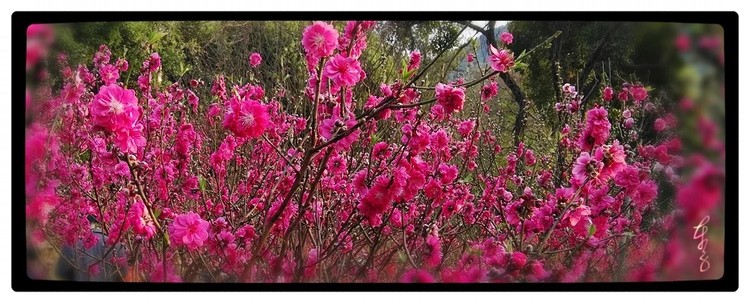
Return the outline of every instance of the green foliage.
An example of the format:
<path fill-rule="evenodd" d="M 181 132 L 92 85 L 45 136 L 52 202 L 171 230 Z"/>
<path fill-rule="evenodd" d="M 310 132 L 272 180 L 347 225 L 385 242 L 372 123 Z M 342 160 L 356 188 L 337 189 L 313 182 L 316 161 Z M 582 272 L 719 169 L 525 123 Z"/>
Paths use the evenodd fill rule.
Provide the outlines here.
<path fill-rule="evenodd" d="M 180 22 L 102 22 L 65 24 L 57 26 L 57 49 L 68 54 L 70 64 L 74 65 L 87 63 L 92 59 L 100 44 L 106 44 L 112 52 L 112 59 L 125 58 L 130 62 L 130 70 L 121 77 L 121 81 L 133 81 L 142 63 L 151 52 L 158 52 L 162 58 L 163 74 L 164 78 L 170 81 L 177 81 L 191 66 L 185 65 L 186 59 L 192 56 L 199 56 L 202 51 L 201 42 L 216 34 L 217 28 L 210 22 L 194 22 L 190 21 Z"/>

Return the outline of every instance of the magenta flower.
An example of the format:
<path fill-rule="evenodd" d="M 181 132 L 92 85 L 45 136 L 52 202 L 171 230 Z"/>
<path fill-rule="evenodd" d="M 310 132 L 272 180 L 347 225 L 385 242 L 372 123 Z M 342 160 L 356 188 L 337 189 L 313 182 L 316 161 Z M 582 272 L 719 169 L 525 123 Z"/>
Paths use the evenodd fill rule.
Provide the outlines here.
<path fill-rule="evenodd" d="M 627 89 L 624 89 L 620 91 L 617 96 L 619 101 L 625 102 L 629 100 L 629 94 Z"/>
<path fill-rule="evenodd" d="M 468 137 L 472 131 L 473 131 L 476 124 L 474 120 L 465 120 L 459 124 L 458 131 L 460 135 L 464 137 Z"/>
<path fill-rule="evenodd" d="M 441 242 L 438 236 L 431 234 L 426 237 L 425 263 L 429 266 L 432 267 L 439 265 L 442 259 Z"/>
<path fill-rule="evenodd" d="M 156 229 L 152 221 L 147 221 L 149 218 L 144 203 L 139 201 L 134 203 L 130 210 L 127 224 L 128 223 L 133 229 L 136 234 L 144 236 L 146 239 L 150 239 L 155 233 Z"/>
<path fill-rule="evenodd" d="M 473 54 L 469 53 L 468 55 L 467 53 L 467 62 L 471 63 L 472 62 L 474 61 L 475 56 Z"/>
<path fill-rule="evenodd" d="M 569 222 L 571 226 L 575 226 L 581 221 L 591 215 L 591 211 L 589 207 L 585 205 L 579 205 L 577 208 L 568 213 L 566 213 L 566 216 L 569 220 Z"/>
<path fill-rule="evenodd" d="M 504 73 L 509 71 L 514 64 L 513 54 L 509 50 L 505 49 L 497 50 L 494 46 L 490 45 L 490 54 L 489 58 L 491 67 L 496 71 L 502 72 Z"/>
<path fill-rule="evenodd" d="M 626 159 L 626 155 L 623 147 L 616 139 L 611 145 L 607 145 L 597 148 L 594 155 L 596 159 L 604 164 L 601 173 L 603 178 L 607 178 L 614 177 L 616 174 L 627 166 Z"/>
<path fill-rule="evenodd" d="M 640 171 L 637 167 L 631 166 L 627 166 L 615 174 L 614 180 L 616 185 L 626 188 L 626 190 L 630 191 L 634 189 L 640 182 Z"/>
<path fill-rule="evenodd" d="M 116 135 L 114 139 L 115 146 L 117 146 L 122 152 L 137 153 L 138 148 L 146 146 L 146 138 L 142 135 L 143 125 L 138 123 L 130 127 L 123 127 L 114 131 Z"/>
<path fill-rule="evenodd" d="M 319 127 L 319 131 L 322 137 L 326 140 L 330 140 L 333 136 L 334 132 L 336 129 L 336 122 L 341 122 L 335 117 L 333 117 L 328 119 L 324 119 L 321 123 Z"/>
<path fill-rule="evenodd" d="M 682 34 L 678 35 L 675 40 L 675 45 L 677 49 L 681 52 L 686 52 L 690 47 L 692 42 L 690 36 L 686 34 Z"/>
<path fill-rule="evenodd" d="M 605 144 L 610 135 L 611 125 L 608 119 L 608 113 L 606 109 L 602 108 L 593 108 L 586 113 L 586 125 L 579 139 L 579 145 L 582 150 L 590 150 L 595 147 Z"/>
<path fill-rule="evenodd" d="M 119 72 L 116 66 L 108 64 L 102 64 L 99 68 L 99 74 L 101 78 L 105 85 L 109 85 L 117 83 L 116 82 L 119 78 Z"/>
<path fill-rule="evenodd" d="M 419 50 L 414 50 L 410 55 L 410 59 L 409 64 L 407 68 L 408 72 L 413 70 L 418 69 L 421 63 L 422 56 Z"/>
<path fill-rule="evenodd" d="M 642 86 L 633 86 L 630 91 L 633 97 L 634 101 L 639 102 L 644 100 L 648 97 L 647 90 Z"/>
<path fill-rule="evenodd" d="M 439 166 L 438 171 L 440 175 L 440 182 L 444 184 L 448 184 L 452 182 L 457 178 L 458 174 L 458 170 L 456 166 L 452 165 L 448 165 L 442 162 Z"/>
<path fill-rule="evenodd" d="M 507 45 L 512 44 L 513 40 L 513 36 L 511 33 L 507 32 L 503 32 L 500 36 L 500 40 L 505 44 Z"/>
<path fill-rule="evenodd" d="M 685 211 L 687 217 L 692 220 L 697 220 L 716 207 L 720 202 L 722 198 L 722 188 L 724 185 L 724 174 L 716 167 L 708 163 L 704 163 L 690 176 L 690 180 L 683 186 L 678 189 L 677 202 L 681 209 Z"/>
<path fill-rule="evenodd" d="M 522 268 L 526 265 L 527 259 L 526 255 L 524 253 L 520 252 L 513 252 L 510 256 L 510 263 L 512 264 L 513 268 L 518 269 Z"/>
<path fill-rule="evenodd" d="M 224 127 L 230 129 L 236 136 L 241 137 L 257 138 L 262 135 L 269 126 L 270 120 L 267 107 L 258 101 L 252 100 L 241 101 L 232 99 L 223 123 Z"/>
<path fill-rule="evenodd" d="M 536 282 L 544 280 L 551 276 L 551 271 L 545 270 L 541 262 L 535 260 L 530 262 L 529 266 L 527 268 L 527 279 L 532 282 Z"/>
<path fill-rule="evenodd" d="M 437 101 L 442 106 L 446 113 L 453 113 L 459 111 L 463 109 L 464 100 L 465 96 L 463 87 L 455 87 L 441 83 L 438 83 L 435 88 Z"/>
<path fill-rule="evenodd" d="M 129 66 L 128 61 L 124 59 L 121 58 L 116 61 L 115 65 L 120 72 L 124 72 L 128 70 Z"/>
<path fill-rule="evenodd" d="M 152 53 L 149 58 L 148 63 L 148 70 L 151 72 L 156 72 L 161 66 L 161 59 L 158 53 Z"/>
<path fill-rule="evenodd" d="M 108 131 L 112 132 L 124 128 L 129 128 L 136 122 L 140 115 L 137 99 L 134 90 L 124 89 L 114 84 L 102 86 L 99 91 L 95 96 L 90 106 L 90 112 L 95 126 L 101 127 Z"/>
<path fill-rule="evenodd" d="M 667 124 L 665 120 L 661 118 L 657 118 L 654 123 L 654 128 L 657 132 L 661 132 L 667 128 Z"/>
<path fill-rule="evenodd" d="M 608 86 L 604 88 L 603 93 L 603 100 L 608 102 L 612 100 L 614 92 L 612 88 Z"/>
<path fill-rule="evenodd" d="M 374 226 L 380 225 L 381 221 L 380 216 L 387 208 L 391 204 L 392 196 L 388 193 L 391 181 L 387 176 L 381 176 L 381 178 L 376 179 L 375 183 L 366 193 L 359 204 L 358 209 L 369 219 L 369 223 Z"/>
<path fill-rule="evenodd" d="M 432 283 L 436 282 L 433 276 L 426 271 L 421 269 L 414 268 L 404 273 L 404 274 L 401 280 L 402 283 Z"/>
<path fill-rule="evenodd" d="M 306 53 L 311 54 L 318 58 L 331 56 L 338 46 L 338 40 L 339 34 L 333 26 L 324 22 L 317 21 L 304 29 L 302 43 Z"/>
<path fill-rule="evenodd" d="M 260 54 L 256 52 L 255 52 L 251 54 L 248 59 L 248 64 L 249 62 L 250 66 L 254 68 L 259 66 L 261 64 L 262 58 Z"/>
<path fill-rule="evenodd" d="M 634 204 L 640 208 L 644 208 L 645 207 L 656 198 L 658 186 L 655 182 L 650 180 L 646 180 L 641 182 L 631 193 L 630 191 L 630 196 Z"/>
<path fill-rule="evenodd" d="M 572 173 L 574 178 L 582 181 L 586 179 L 587 177 L 596 178 L 599 176 L 603 167 L 603 163 L 590 156 L 589 152 L 582 152 L 576 161 L 573 167 Z"/>
<path fill-rule="evenodd" d="M 631 128 L 633 125 L 635 121 L 633 118 L 626 118 L 626 120 L 624 122 L 624 127 L 627 128 Z"/>
<path fill-rule="evenodd" d="M 493 79 L 490 83 L 486 84 L 482 87 L 481 93 L 481 97 L 480 97 L 482 101 L 487 101 L 498 94 L 498 88 L 497 81 L 496 83 Z"/>
<path fill-rule="evenodd" d="M 186 246 L 189 250 L 194 250 L 202 246 L 204 242 L 208 237 L 208 233 L 209 223 L 206 221 L 201 219 L 199 215 L 191 212 L 177 216 L 173 222 L 169 227 L 170 238 L 173 243 Z"/>
<path fill-rule="evenodd" d="M 355 58 L 345 57 L 339 54 L 329 60 L 325 67 L 325 76 L 332 80 L 337 86 L 352 86 L 364 78 L 364 71 L 361 69 L 360 64 Z"/>

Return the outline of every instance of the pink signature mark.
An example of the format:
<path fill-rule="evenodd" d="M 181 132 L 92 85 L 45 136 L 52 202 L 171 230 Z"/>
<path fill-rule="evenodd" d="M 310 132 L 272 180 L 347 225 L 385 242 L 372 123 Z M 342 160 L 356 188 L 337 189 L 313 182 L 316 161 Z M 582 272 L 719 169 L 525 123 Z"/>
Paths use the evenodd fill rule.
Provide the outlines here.
<path fill-rule="evenodd" d="M 700 222 L 697 226 L 693 227 L 694 229 L 693 239 L 700 240 L 696 248 L 701 251 L 701 255 L 699 259 L 701 262 L 699 268 L 700 272 L 704 272 L 710 269 L 710 263 L 708 260 L 707 250 L 708 240 L 706 237 L 706 233 L 708 232 L 708 226 L 706 225 L 709 221 L 710 217 L 706 215 Z"/>

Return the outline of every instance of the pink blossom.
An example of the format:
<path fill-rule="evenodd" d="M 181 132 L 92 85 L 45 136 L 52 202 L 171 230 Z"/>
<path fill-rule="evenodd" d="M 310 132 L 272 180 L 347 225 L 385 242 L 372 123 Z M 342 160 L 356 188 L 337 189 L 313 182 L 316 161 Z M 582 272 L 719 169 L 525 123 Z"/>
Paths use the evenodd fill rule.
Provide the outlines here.
<path fill-rule="evenodd" d="M 331 56 L 338 46 L 338 40 L 339 34 L 333 26 L 327 23 L 319 21 L 317 21 L 305 28 L 303 34 L 302 43 L 307 53 L 319 58 Z"/>
<path fill-rule="evenodd" d="M 151 78 L 150 74 L 145 74 L 138 77 L 137 82 L 140 89 L 144 92 L 149 90 L 150 88 Z"/>
<path fill-rule="evenodd" d="M 654 128 L 657 132 L 661 132 L 663 131 L 667 128 L 667 124 L 665 120 L 661 118 L 657 118 L 654 123 Z"/>
<path fill-rule="evenodd" d="M 120 58 L 116 61 L 115 65 L 120 72 L 124 72 L 128 70 L 129 66 L 128 61 L 124 59 Z"/>
<path fill-rule="evenodd" d="M 513 54 L 509 50 L 505 49 L 497 50 L 494 46 L 490 45 L 490 57 L 489 55 L 490 64 L 495 71 L 503 72 L 504 73 L 509 71 L 514 64 Z"/>
<path fill-rule="evenodd" d="M 405 272 L 402 277 L 401 282 L 404 283 L 432 283 L 436 282 L 433 276 L 426 271 L 421 269 L 414 268 Z"/>
<path fill-rule="evenodd" d="M 442 106 L 445 111 L 450 114 L 459 111 L 463 109 L 465 95 L 464 94 L 464 87 L 455 87 L 441 83 L 440 83 L 435 87 L 437 102 Z"/>
<path fill-rule="evenodd" d="M 618 100 L 625 102 L 629 100 L 629 94 L 628 90 L 624 89 L 618 93 Z"/>
<path fill-rule="evenodd" d="M 440 175 L 440 182 L 444 184 L 448 184 L 452 182 L 456 179 L 458 174 L 458 170 L 456 166 L 450 165 L 444 164 L 446 163 L 441 163 L 438 169 L 438 171 Z"/>
<path fill-rule="evenodd" d="M 648 97 L 646 88 L 642 86 L 634 86 L 630 90 L 633 97 L 634 101 L 639 102 L 644 100 Z"/>
<path fill-rule="evenodd" d="M 626 156 L 624 148 L 617 139 L 610 145 L 602 146 L 596 149 L 594 156 L 597 160 L 603 162 L 602 172 L 601 170 L 602 177 L 607 179 L 613 177 L 621 170 L 627 166 L 626 160 Z"/>
<path fill-rule="evenodd" d="M 437 235 L 429 234 L 426 239 L 425 262 L 427 266 L 432 267 L 439 265 L 442 259 L 441 245 L 441 241 Z"/>
<path fill-rule="evenodd" d="M 258 67 L 261 64 L 262 58 L 260 54 L 256 52 L 254 52 L 249 56 L 248 61 L 249 65 L 254 68 Z"/>
<path fill-rule="evenodd" d="M 201 218 L 198 214 L 189 211 L 188 213 L 177 216 L 169 227 L 169 232 L 171 240 L 174 244 L 186 246 L 189 250 L 194 250 L 202 246 L 204 242 L 208 237 L 208 231 L 209 223 Z"/>
<path fill-rule="evenodd" d="M 339 86 L 352 86 L 364 78 L 364 72 L 361 68 L 357 58 L 345 57 L 339 54 L 329 60 L 325 67 L 324 71 L 326 76 Z"/>
<path fill-rule="evenodd" d="M 575 226 L 582 220 L 587 218 L 591 215 L 591 211 L 589 207 L 585 205 L 579 205 L 579 206 L 570 212 L 566 214 L 566 216 L 569 220 L 571 226 Z"/>
<path fill-rule="evenodd" d="M 474 120 L 465 120 L 459 124 L 458 130 L 459 134 L 463 137 L 468 137 L 472 131 L 473 131 L 476 124 Z"/>
<path fill-rule="evenodd" d="M 551 271 L 545 270 L 541 262 L 535 260 L 530 262 L 528 267 L 527 274 L 527 278 L 532 282 L 537 282 L 545 280 L 551 276 Z"/>
<path fill-rule="evenodd" d="M 513 40 L 513 36 L 511 33 L 507 32 L 503 32 L 500 36 L 500 40 L 505 44 L 507 45 L 512 44 Z"/>
<path fill-rule="evenodd" d="M 140 115 L 140 111 L 134 91 L 129 89 L 124 89 L 114 84 L 102 86 L 92 101 L 90 110 L 94 125 L 102 127 L 106 130 L 113 131 L 130 127 L 136 122 Z"/>
<path fill-rule="evenodd" d="M 680 208 L 684 210 L 688 219 L 693 220 L 698 220 L 714 209 L 720 202 L 722 198 L 722 188 L 724 184 L 724 177 L 719 169 L 708 163 L 702 163 L 696 170 L 685 185 L 680 187 L 677 194 L 677 202 Z"/>
<path fill-rule="evenodd" d="M 512 268 L 518 269 L 522 268 L 526 265 L 527 259 L 526 255 L 524 253 L 520 252 L 513 252 L 510 256 L 510 264 L 514 267 Z"/>
<path fill-rule="evenodd" d="M 368 218 L 371 225 L 376 226 L 381 224 L 380 216 L 390 204 L 393 198 L 388 193 L 391 181 L 388 177 L 383 178 L 381 177 L 376 179 L 375 183 L 366 193 L 359 204 L 358 209 Z"/>
<path fill-rule="evenodd" d="M 593 108 L 586 113 L 586 125 L 579 140 L 579 146 L 584 150 L 590 150 L 594 147 L 604 144 L 610 135 L 611 124 L 609 122 L 607 109 L 601 108 Z"/>
<path fill-rule="evenodd" d="M 654 181 L 648 180 L 640 183 L 635 189 L 630 192 L 630 196 L 632 199 L 634 204 L 639 207 L 642 208 L 646 206 L 657 197 L 657 191 L 658 187 Z"/>
<path fill-rule="evenodd" d="M 444 129 L 440 129 L 434 133 L 430 136 L 430 142 L 433 148 L 437 150 L 441 150 L 447 148 L 450 143 L 450 139 L 447 133 Z"/>
<path fill-rule="evenodd" d="M 421 63 L 422 56 L 419 50 L 416 50 L 410 53 L 410 60 L 408 65 L 407 70 L 410 71 L 418 69 Z"/>
<path fill-rule="evenodd" d="M 487 101 L 489 100 L 498 94 L 498 87 L 497 82 L 493 79 L 490 83 L 486 84 L 482 87 L 481 94 L 481 100 L 483 101 Z"/>
<path fill-rule="evenodd" d="M 627 166 L 614 175 L 615 176 L 614 180 L 616 185 L 626 188 L 628 191 L 632 191 L 640 182 L 640 171 L 637 167 L 631 166 Z"/>
<path fill-rule="evenodd" d="M 682 33 L 677 36 L 675 40 L 675 45 L 677 49 L 681 52 L 685 52 L 690 48 L 691 44 L 692 43 L 689 35 Z"/>
<path fill-rule="evenodd" d="M 472 62 L 473 62 L 475 58 L 474 54 L 469 53 L 468 55 L 467 53 L 467 62 L 471 63 Z"/>
<path fill-rule="evenodd" d="M 108 64 L 104 64 L 99 67 L 99 73 L 101 78 L 105 85 L 109 85 L 117 83 L 116 82 L 119 78 L 119 72 L 117 68 L 113 65 Z"/>
<path fill-rule="evenodd" d="M 133 204 L 130 211 L 128 220 L 128 224 L 132 227 L 134 232 L 145 237 L 145 239 L 150 239 L 156 233 L 156 229 L 147 212 L 145 205 L 140 200 Z"/>
<path fill-rule="evenodd" d="M 155 52 L 150 55 L 148 62 L 148 70 L 153 73 L 157 71 L 161 66 L 161 59 L 158 53 Z"/>
<path fill-rule="evenodd" d="M 631 129 L 634 124 L 635 120 L 632 118 L 627 118 L 624 122 L 624 127 L 629 129 L 630 127 Z"/>
<path fill-rule="evenodd" d="M 577 159 L 573 167 L 573 176 L 577 179 L 582 181 L 588 178 L 598 178 L 604 165 L 603 163 L 590 156 L 589 152 L 582 152 Z"/>
<path fill-rule="evenodd" d="M 225 100 L 227 97 L 227 87 L 225 82 L 224 81 L 224 76 L 222 75 L 218 75 L 220 76 L 216 76 L 216 80 L 214 80 L 214 82 L 211 86 L 211 94 L 218 97 L 222 100 Z"/>
<path fill-rule="evenodd" d="M 143 125 L 140 122 L 130 127 L 125 127 L 119 128 L 115 130 L 115 136 L 114 143 L 122 152 L 136 153 L 138 149 L 146 145 L 146 140 L 142 133 L 143 129 Z"/>
<path fill-rule="evenodd" d="M 333 157 L 332 157 L 328 164 L 327 168 L 330 172 L 338 174 L 339 173 L 345 172 L 347 167 L 347 160 L 343 157 L 338 155 Z"/>
<path fill-rule="evenodd" d="M 47 24 L 32 24 L 27 27 L 27 38 L 36 38 L 41 39 L 47 42 L 51 42 L 54 38 L 54 29 L 51 25 Z"/>
<path fill-rule="evenodd" d="M 263 134 L 270 124 L 270 120 L 267 107 L 259 102 L 254 100 L 249 100 L 241 101 L 234 99 L 230 102 L 229 108 L 224 120 L 223 125 L 232 131 L 236 136 L 241 137 L 257 138 Z"/>
<path fill-rule="evenodd" d="M 603 100 L 608 102 L 612 100 L 614 92 L 613 88 L 608 86 L 604 88 L 603 93 Z"/>
<path fill-rule="evenodd" d="M 524 153 L 524 161 L 527 166 L 531 166 L 535 165 L 537 160 L 535 155 L 533 151 L 531 149 L 527 149 Z"/>

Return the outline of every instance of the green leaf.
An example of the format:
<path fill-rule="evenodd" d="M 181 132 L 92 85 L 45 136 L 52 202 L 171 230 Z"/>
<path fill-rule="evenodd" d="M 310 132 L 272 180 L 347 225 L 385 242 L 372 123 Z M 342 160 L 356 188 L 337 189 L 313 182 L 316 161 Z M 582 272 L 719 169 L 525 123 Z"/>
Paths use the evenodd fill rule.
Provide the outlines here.
<path fill-rule="evenodd" d="M 160 40 L 168 34 L 165 32 L 153 32 L 151 35 L 151 36 L 148 41 L 149 44 L 154 44 Z"/>
<path fill-rule="evenodd" d="M 409 79 L 415 74 L 416 70 L 415 68 L 414 70 L 408 71 L 404 76 L 403 81 L 405 82 Z"/>
<path fill-rule="evenodd" d="M 528 64 L 526 63 L 520 62 L 516 62 L 513 67 L 513 69 L 518 70 L 525 70 L 528 66 Z"/>
<path fill-rule="evenodd" d="M 519 64 L 521 60 L 525 57 L 526 53 L 526 49 L 524 49 L 518 57 L 517 55 L 515 62 L 516 60 L 516 64 Z"/>
<path fill-rule="evenodd" d="M 90 149 L 88 149 L 86 150 L 80 154 L 79 155 L 79 159 L 83 162 L 89 162 L 91 159 L 92 153 Z"/>
<path fill-rule="evenodd" d="M 588 231 L 588 235 L 589 237 L 593 235 L 596 231 L 597 230 L 595 225 L 593 224 L 592 223 L 589 227 Z"/>
<path fill-rule="evenodd" d="M 162 210 L 160 209 L 156 209 L 154 212 L 154 214 L 155 218 L 159 218 L 162 212 Z"/>
<path fill-rule="evenodd" d="M 206 188 L 206 179 L 201 176 L 199 176 L 199 190 L 200 188 L 201 192 L 205 192 Z"/>

